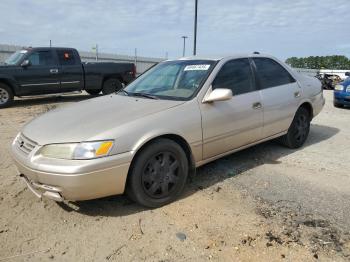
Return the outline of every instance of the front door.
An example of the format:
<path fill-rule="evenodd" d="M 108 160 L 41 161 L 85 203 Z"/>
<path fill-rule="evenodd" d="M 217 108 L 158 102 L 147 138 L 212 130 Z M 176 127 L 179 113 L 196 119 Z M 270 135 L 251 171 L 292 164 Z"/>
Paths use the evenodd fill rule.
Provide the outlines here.
<path fill-rule="evenodd" d="M 221 88 L 228 88 L 232 90 L 233 98 L 227 101 L 221 101 L 210 103 L 200 103 L 202 118 L 203 140 L 203 158 L 204 160 L 230 151 L 260 140 L 262 136 L 263 116 L 260 92 L 256 88 L 251 66 L 249 60 L 245 58 L 232 60 L 223 65 L 212 84 L 212 89 Z"/>
<path fill-rule="evenodd" d="M 60 85 L 58 66 L 54 57 L 54 53 L 51 50 L 47 51 L 35 51 L 29 54 L 28 59 L 30 63 L 29 66 L 23 67 L 17 72 L 19 73 L 14 76 L 20 85 L 21 90 L 21 94 L 25 95 L 55 93 L 59 91 Z"/>

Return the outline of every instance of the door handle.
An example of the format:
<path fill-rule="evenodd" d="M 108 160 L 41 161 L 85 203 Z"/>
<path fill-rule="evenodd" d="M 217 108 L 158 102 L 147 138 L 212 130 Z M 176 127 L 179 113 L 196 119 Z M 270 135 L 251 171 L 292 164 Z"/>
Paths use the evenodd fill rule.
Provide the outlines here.
<path fill-rule="evenodd" d="M 259 102 L 255 102 L 257 103 L 253 103 L 252 108 L 255 109 L 261 109 L 262 108 L 262 104 Z"/>
<path fill-rule="evenodd" d="M 58 73 L 58 69 L 50 69 L 50 73 L 53 74 L 57 74 Z"/>
<path fill-rule="evenodd" d="M 301 95 L 300 91 L 298 91 L 294 93 L 295 98 L 299 98 Z"/>

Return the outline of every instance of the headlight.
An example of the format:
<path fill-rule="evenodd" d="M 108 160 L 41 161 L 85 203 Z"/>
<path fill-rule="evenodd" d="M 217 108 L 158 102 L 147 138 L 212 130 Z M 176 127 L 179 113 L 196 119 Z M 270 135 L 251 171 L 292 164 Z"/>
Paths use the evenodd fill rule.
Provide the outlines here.
<path fill-rule="evenodd" d="M 344 86 L 339 84 L 337 85 L 336 85 L 334 89 L 338 91 L 343 91 L 344 90 Z"/>
<path fill-rule="evenodd" d="M 350 94 L 350 85 L 349 85 L 346 90 L 346 92 L 349 92 Z"/>
<path fill-rule="evenodd" d="M 113 145 L 113 141 L 98 141 L 94 142 L 71 143 L 67 144 L 52 144 L 44 146 L 39 152 L 42 156 L 50 158 L 63 159 L 72 159 L 76 160 L 91 159 L 107 156 L 109 153 Z"/>

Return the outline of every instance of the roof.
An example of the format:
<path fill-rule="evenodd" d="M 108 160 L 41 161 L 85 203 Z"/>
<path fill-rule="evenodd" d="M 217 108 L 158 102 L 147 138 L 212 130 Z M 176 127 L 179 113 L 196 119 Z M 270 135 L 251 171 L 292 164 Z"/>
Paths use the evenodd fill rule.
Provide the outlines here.
<path fill-rule="evenodd" d="M 50 50 L 51 48 L 57 50 L 75 50 L 74 48 L 64 47 L 28 47 L 23 49 L 28 50 Z"/>
<path fill-rule="evenodd" d="M 228 59 L 245 58 L 250 57 L 269 57 L 271 58 L 272 56 L 254 52 L 252 53 L 239 53 L 230 55 L 222 56 L 194 56 L 182 57 L 178 59 L 172 59 L 167 61 L 182 60 L 206 60 L 219 61 L 225 59 L 225 60 Z"/>

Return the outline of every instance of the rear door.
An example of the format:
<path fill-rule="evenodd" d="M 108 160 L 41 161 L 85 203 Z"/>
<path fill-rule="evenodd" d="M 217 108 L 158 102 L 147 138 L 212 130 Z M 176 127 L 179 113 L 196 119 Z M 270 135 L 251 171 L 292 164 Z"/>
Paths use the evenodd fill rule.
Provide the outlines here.
<path fill-rule="evenodd" d="M 232 90 L 233 98 L 227 101 L 221 101 L 210 103 L 201 103 L 200 105 L 202 116 L 203 140 L 203 158 L 207 159 L 257 141 L 261 139 L 263 122 L 263 115 L 261 105 L 261 98 L 259 90 L 256 89 L 255 81 L 250 63 L 247 58 L 230 60 L 222 66 L 212 84 L 212 89 L 221 88 L 228 88 Z"/>
<path fill-rule="evenodd" d="M 256 70 L 257 81 L 261 90 L 264 119 L 263 137 L 265 138 L 287 130 L 291 123 L 300 101 L 302 90 L 296 81 L 286 69 L 275 60 L 268 58 L 253 58 L 255 70 Z"/>
<path fill-rule="evenodd" d="M 30 65 L 26 67 L 23 67 L 15 73 L 15 77 L 21 87 L 21 94 L 25 95 L 38 94 L 45 94 L 58 92 L 60 87 L 60 83 L 58 73 L 58 65 L 53 52 L 50 50 L 43 51 L 34 51 L 29 54 L 27 58 L 30 62 Z"/>
<path fill-rule="evenodd" d="M 60 72 L 59 74 L 61 86 L 60 88 L 61 92 L 79 91 L 83 89 L 83 68 L 80 59 L 79 54 L 75 50 L 71 49 L 60 49 L 56 51 L 57 53 L 58 59 L 60 66 Z"/>

